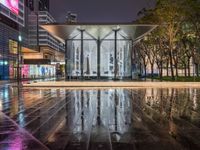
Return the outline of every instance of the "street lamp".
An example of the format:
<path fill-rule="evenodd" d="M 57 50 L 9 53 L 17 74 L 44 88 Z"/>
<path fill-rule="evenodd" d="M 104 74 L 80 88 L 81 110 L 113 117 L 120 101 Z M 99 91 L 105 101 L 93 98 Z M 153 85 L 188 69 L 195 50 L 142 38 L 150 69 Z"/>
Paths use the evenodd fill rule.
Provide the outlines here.
<path fill-rule="evenodd" d="M 21 79 L 21 48 L 22 36 L 20 35 L 18 36 L 18 40 L 17 55 L 17 80 L 18 86 L 19 86 Z"/>

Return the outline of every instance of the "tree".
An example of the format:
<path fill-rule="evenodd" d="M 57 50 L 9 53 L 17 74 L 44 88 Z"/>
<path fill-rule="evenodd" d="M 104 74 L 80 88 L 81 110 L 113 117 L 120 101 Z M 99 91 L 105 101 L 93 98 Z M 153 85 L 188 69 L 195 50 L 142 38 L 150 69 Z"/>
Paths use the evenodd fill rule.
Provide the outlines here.
<path fill-rule="evenodd" d="M 191 58 L 194 60 L 199 60 L 194 58 L 195 54 L 200 51 L 198 46 L 200 34 L 200 4 L 199 0 L 157 0 L 155 8 L 151 9 L 143 9 L 139 13 L 142 17 L 137 21 L 140 23 L 156 24 L 160 26 L 156 30 L 158 36 L 162 41 L 161 42 L 158 38 L 157 43 L 154 43 L 156 46 L 162 48 L 160 44 L 164 41 L 165 45 L 163 48 L 167 51 L 163 54 L 167 54 L 163 59 L 169 60 L 170 67 L 172 79 L 175 79 L 175 74 L 174 69 L 176 69 L 176 76 L 178 76 L 178 70 L 180 66 L 180 62 L 179 58 L 183 56 L 188 58 L 187 62 L 188 70 L 190 70 L 189 65 Z M 187 36 L 190 36 L 189 49 L 183 53 L 181 51 L 180 41 L 182 36 L 181 33 Z M 157 51 L 161 54 L 165 51 L 161 51 Z M 187 30 L 183 28 L 187 26 Z M 198 61 L 194 63 L 199 64 Z M 155 56 L 160 59 L 160 55 L 159 57 Z M 160 65 L 157 63 L 158 67 Z M 168 60 L 167 65 L 168 67 Z M 193 39 L 190 38 L 193 37 Z M 149 41 L 152 42 L 154 41 Z"/>
<path fill-rule="evenodd" d="M 139 58 L 140 66 L 140 74 L 142 74 L 142 66 L 141 68 L 142 64 L 144 69 L 144 75 L 146 79 L 147 73 L 147 68 L 148 60 L 146 54 L 145 50 L 146 52 L 146 50 L 144 46 L 141 42 L 139 42 L 135 45 L 135 49 L 138 49 L 136 50 Z"/>

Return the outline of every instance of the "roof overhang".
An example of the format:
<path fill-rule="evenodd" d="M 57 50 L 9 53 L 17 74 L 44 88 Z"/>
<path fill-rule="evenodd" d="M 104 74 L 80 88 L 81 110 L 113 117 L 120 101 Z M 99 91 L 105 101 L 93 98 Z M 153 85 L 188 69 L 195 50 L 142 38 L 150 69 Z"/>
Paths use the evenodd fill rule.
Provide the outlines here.
<path fill-rule="evenodd" d="M 121 24 L 123 23 L 117 24 L 91 24 L 85 23 L 73 24 L 69 24 L 63 23 L 65 24 L 60 24 L 54 23 L 56 24 L 45 24 L 40 26 L 47 31 L 53 36 L 57 38 L 59 40 L 64 41 L 68 39 L 71 39 L 78 34 L 79 31 L 82 30 L 86 31 L 96 39 L 103 39 L 106 35 L 114 30 L 118 30 L 124 32 L 128 37 L 128 38 L 134 40 L 132 41 L 136 41 L 143 37 L 157 27 L 157 25 L 153 25 L 135 24 L 127 24 L 129 23 Z"/>

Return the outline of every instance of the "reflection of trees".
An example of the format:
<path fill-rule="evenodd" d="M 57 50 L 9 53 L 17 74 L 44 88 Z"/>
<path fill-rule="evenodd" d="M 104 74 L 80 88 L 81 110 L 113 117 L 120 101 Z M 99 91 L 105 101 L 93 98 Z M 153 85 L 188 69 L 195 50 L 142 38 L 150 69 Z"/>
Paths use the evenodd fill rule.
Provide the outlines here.
<path fill-rule="evenodd" d="M 183 96 L 184 94 L 182 101 L 182 105 L 180 102 L 180 107 L 181 105 L 180 110 L 180 117 L 182 118 L 186 118 L 187 114 L 189 110 L 190 102 L 190 96 L 191 92 L 190 94 L 190 89 L 184 89 L 184 93 Z"/>
<path fill-rule="evenodd" d="M 169 134 L 173 135 L 171 136 L 176 136 L 177 132 L 176 125 L 174 124 L 173 117 L 173 112 L 175 100 L 174 94 L 175 95 L 177 91 L 174 89 L 172 89 L 170 98 L 169 101 L 170 99 L 169 110 L 167 115 L 169 122 Z"/>
<path fill-rule="evenodd" d="M 194 125 L 197 125 L 200 119 L 199 118 L 199 105 L 198 94 L 199 90 L 197 89 L 187 88 L 189 89 L 150 89 L 150 91 L 146 90 L 144 105 L 140 107 L 144 107 L 144 109 L 143 110 L 148 117 L 155 121 L 168 130 L 169 134 L 175 137 L 181 132 L 182 132 L 184 126 L 190 127 L 194 127 Z"/>

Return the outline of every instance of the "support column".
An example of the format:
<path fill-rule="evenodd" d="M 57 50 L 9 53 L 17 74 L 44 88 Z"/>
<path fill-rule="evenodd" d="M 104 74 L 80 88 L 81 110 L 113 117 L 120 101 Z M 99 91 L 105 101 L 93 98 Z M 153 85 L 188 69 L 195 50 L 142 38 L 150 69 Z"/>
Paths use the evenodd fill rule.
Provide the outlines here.
<path fill-rule="evenodd" d="M 84 66 L 83 61 L 84 61 L 83 48 L 83 36 L 84 30 L 80 30 L 81 34 L 81 78 L 83 79 L 84 78 L 84 74 L 83 70 Z"/>
<path fill-rule="evenodd" d="M 114 30 L 115 35 L 114 39 L 115 37 L 114 42 L 114 61 L 115 59 L 114 68 L 114 78 L 116 81 L 117 77 L 117 62 L 118 64 L 117 59 L 117 34 L 118 30 Z"/>
<path fill-rule="evenodd" d="M 132 80 L 133 67 L 133 65 L 137 65 L 136 64 L 135 56 L 136 56 L 133 46 L 133 40 L 131 40 L 131 70 L 130 68 L 131 74 L 131 78 Z M 134 58 L 133 56 L 134 54 Z M 135 64 L 133 64 L 134 62 Z"/>
<path fill-rule="evenodd" d="M 100 66 L 101 68 L 100 64 L 101 66 L 100 61 L 101 57 L 100 56 L 100 48 L 101 42 L 99 38 L 97 41 L 97 79 L 100 79 Z"/>
<path fill-rule="evenodd" d="M 68 67 L 68 63 L 67 60 L 68 62 L 68 58 L 67 51 L 68 53 L 67 41 L 69 40 L 65 40 L 65 80 L 68 80 L 69 78 L 68 69 L 67 71 Z"/>

